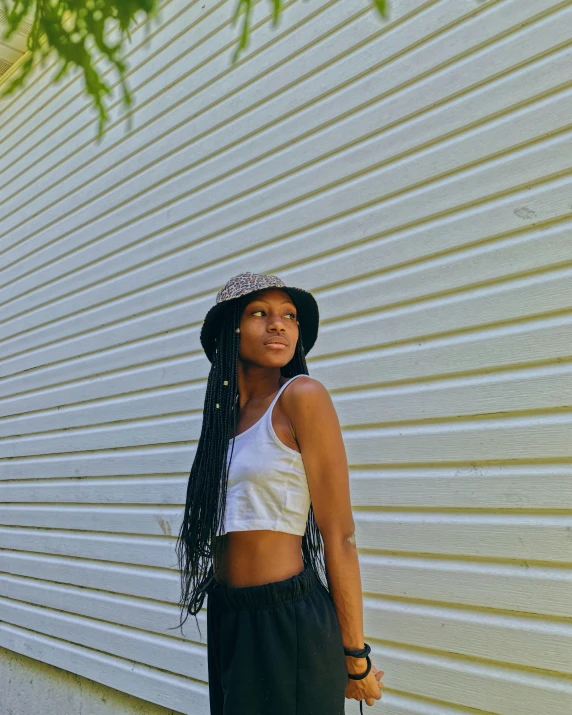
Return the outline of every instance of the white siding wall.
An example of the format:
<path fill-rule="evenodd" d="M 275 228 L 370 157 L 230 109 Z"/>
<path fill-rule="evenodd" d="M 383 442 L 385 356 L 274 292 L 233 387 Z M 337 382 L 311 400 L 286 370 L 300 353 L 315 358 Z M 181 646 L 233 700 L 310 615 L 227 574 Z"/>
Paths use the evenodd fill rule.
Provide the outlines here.
<path fill-rule="evenodd" d="M 132 36 L 129 85 L 135 94 L 135 131 L 128 136 L 117 92 L 112 125 L 100 146 L 93 143 L 97 123 L 79 77 L 52 86 L 50 68 L 35 70 L 34 81 L 0 112 L 0 498 L 1 502 L 0 644 L 184 713 L 207 714 L 206 651 L 190 618 L 184 634 L 166 630 L 178 623 L 179 578 L 173 549 L 200 420 L 207 367 L 197 336 L 204 313 L 227 278 L 243 270 L 271 272 L 315 291 L 321 306 L 321 333 L 308 367 L 330 389 L 344 427 L 365 599 L 365 633 L 387 687 L 379 708 L 387 715 L 568 715 L 572 709 L 572 404 L 572 281 L 572 9 L 569 0 L 393 0 L 391 23 L 381 23 L 367 0 L 297 1 L 287 6 L 279 29 L 270 29 L 270 3 L 257 2 L 251 49 L 233 69 L 228 64 L 239 30 L 228 23 L 236 2 L 170 0 L 148 47 L 141 29 Z"/>

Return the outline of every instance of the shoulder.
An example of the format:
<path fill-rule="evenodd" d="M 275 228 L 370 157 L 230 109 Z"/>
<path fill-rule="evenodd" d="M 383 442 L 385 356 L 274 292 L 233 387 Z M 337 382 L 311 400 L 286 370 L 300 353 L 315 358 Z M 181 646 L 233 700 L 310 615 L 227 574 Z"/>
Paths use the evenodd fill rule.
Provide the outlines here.
<path fill-rule="evenodd" d="M 283 396 L 285 410 L 293 416 L 301 410 L 307 411 L 316 408 L 321 408 L 332 404 L 329 392 L 325 386 L 318 380 L 308 375 L 302 375 L 291 382 L 284 391 Z"/>
<path fill-rule="evenodd" d="M 332 440 L 341 434 L 339 420 L 334 404 L 327 388 L 317 379 L 305 375 L 293 380 L 284 393 L 285 401 L 283 405 L 283 410 L 290 424 L 300 449 L 307 457 L 333 444 Z"/>

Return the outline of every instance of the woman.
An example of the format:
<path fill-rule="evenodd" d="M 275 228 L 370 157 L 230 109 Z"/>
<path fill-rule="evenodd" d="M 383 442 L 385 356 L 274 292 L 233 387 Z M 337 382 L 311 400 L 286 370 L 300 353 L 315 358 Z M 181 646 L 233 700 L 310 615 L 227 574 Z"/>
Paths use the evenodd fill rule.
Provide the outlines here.
<path fill-rule="evenodd" d="M 279 277 L 262 274 L 244 273 L 229 280 L 206 315 L 200 341 L 211 364 L 205 396 L 202 429 L 188 483 L 184 516 L 176 547 L 182 576 L 181 607 L 196 618 L 207 593 L 207 638 L 210 715 L 343 715 L 345 697 L 372 704 L 382 696 L 381 672 L 371 665 L 369 644 L 364 644 L 361 583 L 350 501 L 348 469 L 340 427 L 329 393 L 319 381 L 309 377 L 305 357 L 317 339 L 319 307 L 310 292 L 287 286 Z"/>

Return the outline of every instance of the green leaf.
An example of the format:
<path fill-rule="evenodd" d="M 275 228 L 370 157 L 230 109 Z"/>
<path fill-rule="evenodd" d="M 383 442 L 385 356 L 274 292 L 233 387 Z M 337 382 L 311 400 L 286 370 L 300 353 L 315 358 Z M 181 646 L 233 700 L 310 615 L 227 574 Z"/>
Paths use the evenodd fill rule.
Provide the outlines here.
<path fill-rule="evenodd" d="M 128 131 L 132 130 L 133 112 L 133 100 L 125 81 L 128 68 L 124 60 L 126 39 L 132 44 L 132 30 L 142 21 L 145 25 L 145 45 L 151 37 L 150 20 L 160 24 L 160 0 L 0 0 L 0 5 L 5 13 L 7 26 L 3 39 L 9 39 L 25 21 L 31 20 L 31 28 L 27 38 L 28 55 L 8 82 L 0 85 L 0 98 L 8 96 L 24 85 L 32 69 L 39 62 L 42 66 L 52 51 L 57 54 L 57 73 L 53 82 L 59 82 L 71 68 L 79 68 L 83 76 L 86 93 L 91 99 L 99 117 L 97 141 L 103 137 L 108 116 L 103 98 L 112 93 L 112 86 L 104 82 L 97 66 L 101 59 L 106 58 L 119 75 L 123 104 L 127 109 Z M 251 31 L 254 4 L 265 0 L 233 0 L 237 3 L 230 23 L 235 24 L 242 18 L 242 25 L 231 63 L 236 63 L 242 51 L 247 47 Z M 271 4 L 271 24 L 276 27 L 284 10 L 285 0 L 268 0 Z M 384 19 L 388 13 L 388 0 L 373 0 L 374 6 Z M 115 30 L 120 40 L 111 46 L 107 38 Z M 349 3 L 355 0 L 342 0 Z"/>
<path fill-rule="evenodd" d="M 388 16 L 388 4 L 387 0 L 373 0 L 374 5 L 382 18 L 387 20 Z"/>

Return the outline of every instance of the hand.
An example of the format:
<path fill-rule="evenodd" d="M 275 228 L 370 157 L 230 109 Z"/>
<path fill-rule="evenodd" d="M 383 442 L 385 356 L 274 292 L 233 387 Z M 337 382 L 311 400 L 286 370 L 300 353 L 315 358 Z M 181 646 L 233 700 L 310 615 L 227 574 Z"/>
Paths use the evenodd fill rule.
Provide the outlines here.
<path fill-rule="evenodd" d="M 353 699 L 360 700 L 365 699 L 367 705 L 370 706 L 374 705 L 375 700 L 380 700 L 382 696 L 382 689 L 384 685 L 380 678 L 384 675 L 384 671 L 377 669 L 372 662 L 371 669 L 367 676 L 360 680 L 356 680 L 348 678 L 345 697 L 349 699 Z M 348 672 L 357 674 L 365 672 L 367 666 L 367 662 L 365 658 L 354 658 L 347 655 L 346 660 L 348 667 Z"/>

